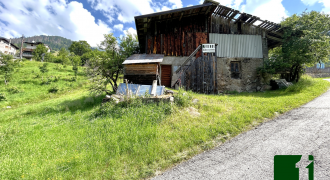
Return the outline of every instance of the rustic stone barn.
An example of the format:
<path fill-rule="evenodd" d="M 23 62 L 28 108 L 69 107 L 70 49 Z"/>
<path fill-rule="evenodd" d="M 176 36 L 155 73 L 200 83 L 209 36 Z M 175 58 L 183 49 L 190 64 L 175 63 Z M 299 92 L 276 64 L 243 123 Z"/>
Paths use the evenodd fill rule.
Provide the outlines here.
<path fill-rule="evenodd" d="M 263 66 L 264 59 L 268 57 L 268 50 L 281 44 L 282 40 L 282 30 L 280 25 L 264 20 L 252 15 L 240 12 L 210 0 L 206 0 L 203 4 L 184 8 L 150 14 L 146 15 L 136 16 L 135 20 L 141 54 L 152 55 L 163 55 L 159 60 L 157 66 L 158 71 L 156 76 L 143 75 L 143 70 L 139 76 L 134 77 L 128 74 L 124 74 L 132 83 L 140 83 L 139 78 L 148 77 L 154 80 L 159 80 L 159 84 L 171 87 L 178 83 L 194 91 L 204 93 L 215 93 L 227 91 L 256 91 L 260 87 L 261 78 L 257 76 L 257 68 Z M 201 44 L 216 44 L 215 52 L 206 54 L 202 52 Z M 148 60 L 139 59 L 139 67 L 147 67 L 151 66 Z M 128 73 L 128 69 L 134 66 L 133 60 L 129 65 L 125 64 L 125 73 Z M 130 62 L 130 58 L 124 63 Z"/>

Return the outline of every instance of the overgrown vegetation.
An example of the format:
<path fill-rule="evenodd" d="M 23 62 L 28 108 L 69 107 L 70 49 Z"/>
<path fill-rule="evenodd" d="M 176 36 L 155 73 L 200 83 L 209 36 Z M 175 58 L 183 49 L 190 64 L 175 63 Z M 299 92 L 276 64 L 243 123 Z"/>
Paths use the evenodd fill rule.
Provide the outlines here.
<path fill-rule="evenodd" d="M 173 104 L 155 103 L 143 104 L 140 99 L 131 99 L 127 102 L 116 104 L 111 102 L 100 105 L 104 95 L 96 97 L 89 96 L 86 87 L 72 88 L 64 94 L 45 100 L 43 96 L 37 97 L 40 103 L 31 103 L 27 106 L 23 105 L 0 111 L 0 173 L 0 179 L 17 179 L 21 178 L 34 179 L 45 179 L 49 178 L 66 179 L 141 179 L 151 177 L 158 171 L 162 171 L 174 164 L 210 148 L 255 126 L 278 113 L 282 113 L 299 106 L 311 100 L 327 90 L 330 83 L 321 79 L 314 79 L 304 76 L 300 81 L 286 90 L 282 90 L 252 93 L 243 93 L 228 95 L 208 95 L 179 91 L 175 98 L 178 102 Z M 190 103 L 192 98 L 197 98 L 200 102 Z M 63 72 L 73 73 L 69 67 Z M 197 111 L 198 115 L 193 115 L 192 110 Z M 24 68 L 29 68 L 32 65 L 26 64 Z M 25 73 L 24 69 L 19 72 Z M 10 100 L 13 96 L 8 96 Z"/>
<path fill-rule="evenodd" d="M 47 48 L 42 44 L 38 44 L 40 45 L 37 45 L 36 49 L 32 52 L 33 56 L 33 58 L 37 61 L 42 61 L 43 59 L 43 57 L 41 57 L 47 53 Z"/>
<path fill-rule="evenodd" d="M 5 85 L 9 84 L 8 83 L 12 78 L 13 73 L 18 63 L 14 61 L 13 60 L 13 56 L 11 55 L 0 54 L 0 75 L 2 75 L 4 80 Z"/>
<path fill-rule="evenodd" d="M 90 86 L 90 91 L 97 94 L 105 92 L 105 93 L 110 94 L 116 91 L 118 86 L 117 81 L 123 68 L 122 64 L 125 59 L 134 53 L 138 52 L 138 43 L 137 38 L 129 34 L 121 39 L 120 43 L 118 45 L 117 39 L 112 34 L 105 34 L 104 37 L 105 40 L 100 43 L 100 48 L 106 51 L 97 55 L 90 59 L 87 63 L 87 74 L 91 80 L 92 86 Z M 111 89 L 107 88 L 110 83 Z"/>
<path fill-rule="evenodd" d="M 3 101 L 7 100 L 6 99 L 5 94 L 1 93 L 0 94 L 0 102 Z"/>
<path fill-rule="evenodd" d="M 33 61 L 26 61 L 19 63 L 22 65 L 14 67 L 16 70 L 11 73 L 12 77 L 10 81 L 7 81 L 7 87 L 4 82 L 5 75 L 0 73 L 0 93 L 6 93 L 7 101 L 0 101 L 0 109 L 7 106 L 11 106 L 14 108 L 27 103 L 39 102 L 48 99 L 54 98 L 64 94 L 73 89 L 80 88 L 87 85 L 88 81 L 85 74 L 82 70 L 77 72 L 77 78 L 75 78 L 75 73 L 72 69 L 72 65 L 65 68 L 62 65 L 53 63 L 49 63 L 46 65 L 48 72 L 42 75 L 41 74 L 39 67 L 43 67 L 46 63 L 39 62 Z M 58 92 L 55 94 L 50 94 L 48 91 L 51 87 L 56 85 L 58 88 Z M 84 69 L 81 66 L 80 69 Z M 60 68 L 56 68 L 60 66 Z"/>
<path fill-rule="evenodd" d="M 282 27 L 284 31 L 283 39 L 284 39 L 282 46 L 269 51 L 269 59 L 265 61 L 264 67 L 259 69 L 259 73 L 265 76 L 266 73 L 271 74 L 282 74 L 282 77 L 291 82 L 293 81 L 298 82 L 305 66 L 311 66 L 321 61 L 324 62 L 328 62 L 330 53 L 329 35 L 330 23 L 330 15 L 314 11 L 309 12 L 304 12 L 299 15 L 295 14 L 281 22 Z"/>

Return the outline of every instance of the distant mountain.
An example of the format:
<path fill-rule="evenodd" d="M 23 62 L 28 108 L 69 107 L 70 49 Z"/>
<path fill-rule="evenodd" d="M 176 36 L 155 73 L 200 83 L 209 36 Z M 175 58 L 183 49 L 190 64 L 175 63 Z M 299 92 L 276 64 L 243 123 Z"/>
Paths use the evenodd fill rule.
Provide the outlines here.
<path fill-rule="evenodd" d="M 28 41 L 29 42 L 35 41 L 38 42 L 42 42 L 45 44 L 49 45 L 52 50 L 58 51 L 63 47 L 66 49 L 68 49 L 70 45 L 71 45 L 73 41 L 69 39 L 64 38 L 59 36 L 53 36 L 39 35 L 41 36 L 36 36 L 28 37 L 24 38 L 24 42 Z M 10 41 L 16 45 L 16 46 L 21 47 L 21 38 L 14 38 Z M 26 46 L 23 42 L 23 47 L 27 47 Z"/>

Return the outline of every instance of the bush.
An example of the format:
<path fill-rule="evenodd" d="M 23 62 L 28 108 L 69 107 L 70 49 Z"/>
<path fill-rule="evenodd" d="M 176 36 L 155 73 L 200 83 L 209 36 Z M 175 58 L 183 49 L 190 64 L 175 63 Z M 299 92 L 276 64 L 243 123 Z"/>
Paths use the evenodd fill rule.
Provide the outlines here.
<path fill-rule="evenodd" d="M 6 101 L 6 99 L 5 94 L 1 93 L 0 94 L 0 101 Z"/>
<path fill-rule="evenodd" d="M 35 77 L 33 78 L 39 78 L 40 76 L 40 74 L 39 73 L 35 74 Z"/>
<path fill-rule="evenodd" d="M 177 93 L 174 97 L 174 101 L 177 106 L 186 107 L 187 107 L 191 104 L 192 100 L 192 96 L 191 92 L 184 91 L 182 88 L 180 88 L 178 94 Z"/>
<path fill-rule="evenodd" d="M 57 93 L 59 89 L 57 86 L 54 86 L 49 89 L 48 90 L 49 93 Z"/>
<path fill-rule="evenodd" d="M 286 88 L 285 92 L 291 92 L 296 93 L 297 91 L 297 93 L 302 91 L 307 88 L 313 85 L 315 82 L 312 77 L 308 76 L 304 76 L 304 78 L 300 78 L 302 79 L 296 83 L 292 85 L 287 88 Z"/>
<path fill-rule="evenodd" d="M 60 76 L 55 76 L 53 82 L 58 82 L 60 80 Z"/>
<path fill-rule="evenodd" d="M 8 92 L 13 94 L 23 92 L 16 87 L 14 86 L 7 89 Z"/>

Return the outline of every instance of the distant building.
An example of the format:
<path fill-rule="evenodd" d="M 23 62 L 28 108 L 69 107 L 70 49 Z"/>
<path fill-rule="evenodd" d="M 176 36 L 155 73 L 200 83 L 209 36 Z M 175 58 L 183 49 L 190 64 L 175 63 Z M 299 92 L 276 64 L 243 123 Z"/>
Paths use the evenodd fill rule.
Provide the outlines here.
<path fill-rule="evenodd" d="M 326 63 L 320 62 L 316 64 L 316 68 L 319 69 L 324 69 L 325 68 L 325 64 Z"/>
<path fill-rule="evenodd" d="M 1 53 L 6 54 L 15 55 L 16 51 L 17 50 L 19 49 L 16 45 L 12 44 L 11 41 L 3 37 L 0 37 L 0 51 Z"/>
<path fill-rule="evenodd" d="M 51 48 L 47 45 L 41 42 L 37 42 L 34 41 L 30 42 L 23 42 L 28 46 L 25 48 L 23 48 L 22 53 L 22 57 L 29 59 L 31 59 L 33 56 L 33 54 L 32 54 L 34 50 L 39 44 L 43 44 L 47 49 L 47 52 L 50 52 Z"/>

